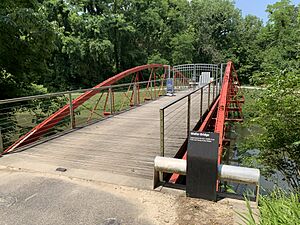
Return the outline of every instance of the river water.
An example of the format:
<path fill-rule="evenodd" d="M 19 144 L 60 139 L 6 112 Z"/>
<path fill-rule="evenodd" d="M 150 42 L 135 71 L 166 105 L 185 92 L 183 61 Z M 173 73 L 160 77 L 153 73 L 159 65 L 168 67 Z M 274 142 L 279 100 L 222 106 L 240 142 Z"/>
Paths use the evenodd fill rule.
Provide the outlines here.
<path fill-rule="evenodd" d="M 245 166 L 241 163 L 246 155 L 249 157 L 253 156 L 253 160 L 252 162 L 255 166 L 255 167 L 260 169 L 263 168 L 262 165 L 258 165 L 256 162 L 255 157 L 259 152 L 259 149 L 251 149 L 246 151 L 245 153 L 242 151 L 240 146 L 245 142 L 245 138 L 251 134 L 251 132 L 258 132 L 252 130 L 252 131 L 245 127 L 240 124 L 235 124 L 232 129 L 230 133 L 230 138 L 231 140 L 229 150 L 230 154 L 229 159 L 229 164 L 234 165 Z M 260 183 L 260 194 L 266 194 L 275 189 L 273 188 L 279 187 L 287 191 L 291 190 L 290 189 L 288 183 L 284 180 L 284 176 L 278 171 L 270 177 L 266 177 L 261 174 Z M 256 188 L 252 185 L 242 184 L 238 184 L 230 183 L 231 187 L 236 194 L 242 195 L 248 193 L 253 193 Z"/>

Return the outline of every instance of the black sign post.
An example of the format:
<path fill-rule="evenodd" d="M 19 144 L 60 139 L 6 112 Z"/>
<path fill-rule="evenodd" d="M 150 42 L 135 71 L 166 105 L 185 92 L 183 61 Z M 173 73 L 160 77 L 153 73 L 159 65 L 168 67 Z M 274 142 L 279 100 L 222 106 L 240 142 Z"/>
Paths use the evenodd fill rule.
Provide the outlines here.
<path fill-rule="evenodd" d="M 216 187 L 218 172 L 218 156 L 219 134 L 207 132 L 191 132 L 188 143 L 187 156 L 187 165 L 186 186 L 186 190 L 187 196 L 196 198 L 200 198 L 208 200 L 216 201 L 217 197 Z"/>

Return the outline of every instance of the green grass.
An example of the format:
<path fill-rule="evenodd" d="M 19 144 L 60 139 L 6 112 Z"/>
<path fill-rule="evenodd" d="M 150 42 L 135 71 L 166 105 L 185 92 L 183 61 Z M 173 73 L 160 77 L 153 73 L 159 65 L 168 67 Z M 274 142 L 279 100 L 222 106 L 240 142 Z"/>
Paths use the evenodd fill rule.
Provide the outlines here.
<path fill-rule="evenodd" d="M 255 217 L 253 210 L 252 212 L 248 199 L 247 203 L 248 213 L 245 215 L 240 215 L 244 222 L 244 224 L 251 225 L 259 224 L 260 225 L 300 225 L 300 202 L 299 204 L 300 199 L 299 192 L 295 193 L 287 193 L 279 189 L 275 189 L 270 195 L 265 196 L 261 196 L 259 202 L 259 220 L 257 224 L 254 219 Z"/>
<path fill-rule="evenodd" d="M 107 92 L 102 95 L 102 93 L 97 94 L 92 97 L 74 111 L 75 115 L 76 124 L 81 125 L 94 120 L 98 120 L 104 118 L 104 112 L 111 112 L 116 113 L 121 112 L 127 110 L 131 108 L 130 99 L 133 91 L 126 92 L 128 91 L 115 90 L 113 95 L 114 107 L 111 109 L 110 104 L 110 96 L 109 94 L 107 104 L 105 108 L 105 103 L 107 95 Z M 139 104 L 145 103 L 145 99 L 151 99 L 151 93 L 144 89 L 140 89 L 140 93 Z M 158 97 L 158 89 L 155 97 L 153 92 L 152 97 L 153 99 Z M 74 98 L 80 95 L 82 93 L 74 94 Z M 165 94 L 165 91 L 160 91 L 160 94 Z"/>
<path fill-rule="evenodd" d="M 28 102 L 23 102 L 18 105 L 9 105 L 4 107 L 11 107 L 11 109 L 14 113 L 12 119 L 6 118 L 4 114 L 1 120 L 1 126 L 4 148 L 5 149 L 18 139 L 20 137 L 65 105 L 69 103 L 68 95 L 65 96 L 35 100 Z M 81 126 L 91 122 L 105 118 L 104 112 L 109 112 L 118 113 L 130 109 L 131 107 L 130 101 L 132 90 L 128 91 L 127 88 L 115 88 L 113 91 L 113 96 L 114 106 L 111 110 L 110 103 L 110 97 L 109 95 L 106 107 L 104 107 L 105 105 L 107 95 L 107 91 L 103 91 L 93 96 L 77 108 L 74 110 L 75 120 L 75 126 Z M 47 132 L 44 136 L 48 136 L 70 129 L 70 117 L 67 116 Z M 151 99 L 151 92 L 146 90 L 147 89 L 141 86 L 140 93 L 139 104 L 145 103 L 145 99 Z M 158 98 L 158 87 L 156 87 L 156 94 L 152 93 L 152 99 Z M 84 93 L 72 93 L 72 100 Z M 160 95 L 166 94 L 164 90 L 160 91 Z M 4 124 L 7 124 L 6 128 L 3 127 Z"/>

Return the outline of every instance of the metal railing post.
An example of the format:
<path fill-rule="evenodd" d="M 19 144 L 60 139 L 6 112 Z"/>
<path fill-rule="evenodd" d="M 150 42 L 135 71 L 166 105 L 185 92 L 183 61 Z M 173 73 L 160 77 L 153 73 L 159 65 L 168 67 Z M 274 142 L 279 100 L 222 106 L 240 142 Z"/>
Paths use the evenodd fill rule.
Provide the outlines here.
<path fill-rule="evenodd" d="M 187 137 L 189 137 L 190 129 L 190 118 L 191 104 L 191 95 L 188 95 L 188 102 L 187 117 Z"/>
<path fill-rule="evenodd" d="M 211 83 L 209 83 L 208 86 L 208 106 L 206 107 L 210 108 L 210 93 Z"/>
<path fill-rule="evenodd" d="M 193 70 L 192 81 L 195 82 L 196 82 L 196 65 L 195 64 L 191 65 L 193 66 Z"/>
<path fill-rule="evenodd" d="M 154 79 L 153 87 L 154 87 L 153 91 L 154 97 L 154 101 L 157 97 L 156 88 L 156 79 Z"/>
<path fill-rule="evenodd" d="M 1 154 L 4 150 L 3 143 L 3 139 L 1 129 L 0 130 L 0 152 Z"/>
<path fill-rule="evenodd" d="M 221 63 L 220 74 L 220 84 L 222 87 L 223 77 L 223 63 Z"/>
<path fill-rule="evenodd" d="M 133 95 L 134 100 L 134 104 L 136 107 L 137 103 L 137 96 L 138 98 L 137 91 L 137 87 L 135 82 L 134 84 L 133 89 L 133 93 L 134 97 Z"/>
<path fill-rule="evenodd" d="M 151 79 L 150 84 L 151 96 L 151 100 L 153 100 L 153 81 Z"/>
<path fill-rule="evenodd" d="M 201 87 L 200 100 L 200 118 L 202 121 L 202 117 L 203 115 L 202 116 L 203 112 L 203 87 Z"/>
<path fill-rule="evenodd" d="M 70 92 L 69 95 L 69 102 L 70 118 L 70 128 L 73 129 L 75 128 L 75 123 L 74 112 L 73 107 L 72 96 Z"/>
<path fill-rule="evenodd" d="M 217 95 L 219 83 L 218 78 L 218 70 L 216 69 L 215 73 L 216 71 L 216 78 L 215 82 L 216 88 L 216 95 Z"/>
<path fill-rule="evenodd" d="M 215 88 L 216 90 L 215 80 L 213 83 L 213 102 L 215 99 L 215 90 L 216 92 Z"/>
<path fill-rule="evenodd" d="M 172 76 L 174 88 L 175 91 L 175 87 L 177 86 L 177 79 L 175 77 L 174 66 L 172 72 Z"/>
<path fill-rule="evenodd" d="M 112 86 L 110 86 L 109 89 L 110 103 L 110 110 L 111 116 L 114 112 L 113 111 L 113 99 Z"/>
<path fill-rule="evenodd" d="M 160 109 L 160 156 L 162 156 L 163 158 L 164 154 L 164 109 Z"/>

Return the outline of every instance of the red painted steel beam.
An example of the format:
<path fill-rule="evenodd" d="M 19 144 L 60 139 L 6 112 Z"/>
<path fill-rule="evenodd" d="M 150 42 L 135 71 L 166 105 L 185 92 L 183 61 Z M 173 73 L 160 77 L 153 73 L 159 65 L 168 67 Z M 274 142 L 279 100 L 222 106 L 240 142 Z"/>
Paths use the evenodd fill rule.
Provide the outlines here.
<path fill-rule="evenodd" d="M 221 97 L 218 97 L 214 104 L 207 115 L 205 119 L 198 130 L 200 132 L 201 132 L 205 131 L 207 127 L 212 119 L 213 115 L 217 108 L 220 98 Z M 169 180 L 169 182 L 175 184 L 177 181 L 180 175 L 175 173 L 174 172 Z M 186 160 L 187 158 L 187 150 L 182 158 L 182 159 Z"/>
<path fill-rule="evenodd" d="M 226 113 L 227 103 L 229 99 L 228 98 L 228 93 L 230 89 L 231 83 L 232 63 L 232 61 L 228 61 L 223 80 L 222 88 L 221 90 L 219 104 L 218 106 L 217 117 L 214 132 L 219 134 L 219 139 L 218 158 L 218 164 L 222 163 L 221 162 L 222 155 L 223 149 L 223 145 L 225 121 L 227 116 Z"/>
<path fill-rule="evenodd" d="M 231 111 L 240 112 L 241 114 L 241 109 L 240 105 L 244 102 L 243 96 L 241 100 L 234 99 L 237 97 L 239 83 L 236 71 L 235 70 L 232 61 L 228 61 L 224 76 L 221 90 L 220 95 L 216 101 L 203 122 L 200 127 L 198 131 L 202 132 L 206 130 L 211 122 L 215 122 L 214 123 L 214 132 L 219 134 L 218 160 L 218 164 L 222 163 L 221 162 L 223 150 L 223 142 L 229 141 L 225 137 L 225 130 L 226 126 L 224 122 L 229 121 L 239 122 L 243 120 L 240 118 L 228 118 L 228 112 Z M 180 175 L 173 173 L 169 181 L 171 183 L 176 183 Z M 186 151 L 182 159 L 186 160 L 187 156 L 187 152 Z M 212 118 L 216 111 L 217 115 L 215 121 Z M 230 104 L 235 104 L 232 108 Z M 232 75 L 234 71 L 234 76 Z"/>
<path fill-rule="evenodd" d="M 2 154 L 4 154 L 12 151 L 19 147 L 32 142 L 38 139 L 50 129 L 56 125 L 60 121 L 68 115 L 69 115 L 69 103 L 62 108 L 50 116 L 31 130 L 20 138 L 13 144 L 5 150 Z M 167 68 L 169 65 L 155 64 L 151 64 L 145 65 L 135 67 L 122 72 L 102 82 L 93 88 L 99 88 L 112 85 L 124 78 L 132 74 L 143 70 L 157 68 Z M 82 94 L 72 101 L 74 110 L 81 105 L 86 101 L 96 94 L 100 92 L 99 90 L 91 90 Z"/>

